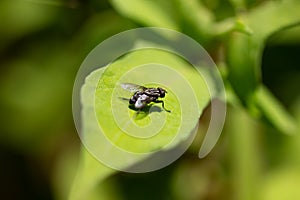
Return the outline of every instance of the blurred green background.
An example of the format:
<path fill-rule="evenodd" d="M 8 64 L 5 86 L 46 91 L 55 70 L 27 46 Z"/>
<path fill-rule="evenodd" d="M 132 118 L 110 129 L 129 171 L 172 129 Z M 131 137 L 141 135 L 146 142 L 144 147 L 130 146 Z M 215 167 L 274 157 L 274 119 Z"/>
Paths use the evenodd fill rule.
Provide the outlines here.
<path fill-rule="evenodd" d="M 86 199 L 131 200 L 138 199 L 213 200 L 217 199 L 264 200 L 300 199 L 300 127 L 300 25 L 300 1 L 293 0 L 156 0 L 0 0 L 0 113 L 0 174 L 1 180 L 0 199 L 67 199 L 80 160 L 80 141 L 74 126 L 72 116 L 72 89 L 77 70 L 85 57 L 96 45 L 107 38 L 124 30 L 146 26 L 156 26 L 170 28 L 180 31 L 192 37 L 205 47 L 221 70 L 228 93 L 228 108 L 226 124 L 220 140 L 210 155 L 200 161 L 197 156 L 200 145 L 201 138 L 197 138 L 192 146 L 178 161 L 159 171 L 143 174 L 130 174 L 119 172 L 98 182 L 97 186 L 87 193 Z M 200 119 L 203 130 L 208 123 L 209 108 Z"/>

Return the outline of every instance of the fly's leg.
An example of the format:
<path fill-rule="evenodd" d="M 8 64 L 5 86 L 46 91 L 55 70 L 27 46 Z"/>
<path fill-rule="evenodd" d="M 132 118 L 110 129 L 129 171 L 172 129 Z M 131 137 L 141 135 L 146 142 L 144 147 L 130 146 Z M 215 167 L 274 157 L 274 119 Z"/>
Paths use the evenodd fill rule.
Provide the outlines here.
<path fill-rule="evenodd" d="M 171 111 L 165 108 L 164 103 L 164 101 L 160 100 L 156 100 L 152 102 L 157 103 L 162 103 L 162 106 L 164 110 L 170 113 Z"/>

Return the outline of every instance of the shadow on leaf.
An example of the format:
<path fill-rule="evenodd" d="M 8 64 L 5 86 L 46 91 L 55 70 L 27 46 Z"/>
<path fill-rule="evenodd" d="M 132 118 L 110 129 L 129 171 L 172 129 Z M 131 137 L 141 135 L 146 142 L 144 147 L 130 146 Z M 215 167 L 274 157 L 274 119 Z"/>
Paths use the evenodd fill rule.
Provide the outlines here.
<path fill-rule="evenodd" d="M 146 117 L 150 114 L 156 112 L 161 112 L 164 110 L 158 106 L 151 104 L 148 105 L 147 104 L 144 108 L 140 109 L 135 108 L 134 105 L 129 105 L 128 108 L 137 112 L 135 114 L 134 116 L 135 121 L 136 120 L 140 120 Z"/>

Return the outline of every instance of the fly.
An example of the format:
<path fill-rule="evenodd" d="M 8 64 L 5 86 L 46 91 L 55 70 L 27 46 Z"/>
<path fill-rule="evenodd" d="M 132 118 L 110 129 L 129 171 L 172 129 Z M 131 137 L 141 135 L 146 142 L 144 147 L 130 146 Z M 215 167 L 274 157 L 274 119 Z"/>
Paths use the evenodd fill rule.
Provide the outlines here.
<path fill-rule="evenodd" d="M 124 89 L 134 93 L 129 100 L 129 104 L 135 108 L 135 109 L 140 110 L 142 109 L 152 102 L 155 103 L 161 103 L 164 110 L 168 112 L 172 112 L 164 107 L 164 102 L 163 100 L 159 100 L 159 98 L 164 98 L 167 91 L 164 89 L 160 87 L 154 88 L 149 88 L 142 86 L 130 83 L 122 83 L 121 86 Z"/>

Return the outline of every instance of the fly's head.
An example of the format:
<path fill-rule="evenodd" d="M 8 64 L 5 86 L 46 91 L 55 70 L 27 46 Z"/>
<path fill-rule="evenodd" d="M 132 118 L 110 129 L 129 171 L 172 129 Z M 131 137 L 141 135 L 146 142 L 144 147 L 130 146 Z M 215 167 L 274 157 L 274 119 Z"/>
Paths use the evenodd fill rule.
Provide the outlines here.
<path fill-rule="evenodd" d="M 168 92 L 164 89 L 159 87 L 157 88 L 159 92 L 161 98 L 165 97 L 165 94 Z"/>

